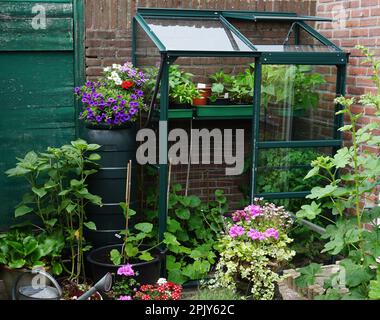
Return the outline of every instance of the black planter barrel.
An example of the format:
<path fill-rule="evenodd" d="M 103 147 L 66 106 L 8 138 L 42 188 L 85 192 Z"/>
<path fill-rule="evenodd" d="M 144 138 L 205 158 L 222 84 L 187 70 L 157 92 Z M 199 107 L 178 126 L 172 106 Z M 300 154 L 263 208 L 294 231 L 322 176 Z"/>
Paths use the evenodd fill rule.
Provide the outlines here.
<path fill-rule="evenodd" d="M 107 129 L 90 127 L 85 129 L 84 136 L 88 143 L 94 143 L 102 146 L 97 152 L 101 156 L 99 172 L 88 178 L 88 188 L 91 193 L 98 195 L 102 198 L 103 206 L 101 207 L 90 205 L 86 208 L 87 219 L 96 223 L 97 231 L 86 230 L 86 240 L 90 241 L 94 248 L 108 245 L 121 243 L 121 240 L 115 236 L 120 230 L 125 228 L 125 221 L 122 210 L 118 203 L 125 201 L 127 165 L 130 159 L 133 162 L 131 188 L 131 200 L 130 207 L 136 210 L 136 160 L 136 128 L 134 126 L 127 128 Z"/>

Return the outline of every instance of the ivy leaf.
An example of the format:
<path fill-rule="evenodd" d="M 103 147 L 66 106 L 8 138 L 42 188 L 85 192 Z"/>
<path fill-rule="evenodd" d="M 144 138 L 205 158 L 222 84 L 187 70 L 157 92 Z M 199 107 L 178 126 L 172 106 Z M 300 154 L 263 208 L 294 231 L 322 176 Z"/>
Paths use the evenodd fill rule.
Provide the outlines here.
<path fill-rule="evenodd" d="M 309 205 L 305 205 L 301 206 L 301 210 L 299 210 L 296 214 L 298 218 L 306 218 L 310 220 L 312 220 L 316 218 L 322 211 L 319 204 L 318 204 L 314 201 Z"/>
<path fill-rule="evenodd" d="M 141 231 L 145 233 L 149 233 L 151 232 L 153 228 L 153 224 L 149 223 L 139 223 L 134 226 L 136 230 L 137 230 Z"/>
<path fill-rule="evenodd" d="M 148 252 L 147 251 L 143 252 L 141 255 L 140 254 L 138 258 L 143 261 L 150 261 L 154 259 L 154 257 Z"/>
<path fill-rule="evenodd" d="M 299 269 L 300 275 L 295 279 L 295 283 L 298 287 L 303 288 L 305 288 L 309 286 L 314 284 L 315 282 L 316 275 L 321 271 L 321 264 L 311 263 L 310 265 Z"/>
<path fill-rule="evenodd" d="M 85 226 L 89 229 L 92 230 L 97 230 L 95 223 L 91 221 L 87 222 L 85 222 L 84 225 Z"/>
<path fill-rule="evenodd" d="M 111 250 L 110 254 L 110 258 L 114 265 L 120 265 L 121 263 L 121 261 L 122 257 L 120 253 L 117 249 L 112 249 L 114 250 Z"/>
<path fill-rule="evenodd" d="M 180 209 L 176 209 L 175 212 L 178 218 L 185 220 L 188 220 L 190 217 L 190 210 L 187 208 L 178 208 Z"/>
<path fill-rule="evenodd" d="M 18 217 L 24 216 L 24 215 L 33 211 L 33 209 L 25 205 L 23 205 L 18 207 L 17 207 L 15 211 L 15 215 L 16 219 Z"/>

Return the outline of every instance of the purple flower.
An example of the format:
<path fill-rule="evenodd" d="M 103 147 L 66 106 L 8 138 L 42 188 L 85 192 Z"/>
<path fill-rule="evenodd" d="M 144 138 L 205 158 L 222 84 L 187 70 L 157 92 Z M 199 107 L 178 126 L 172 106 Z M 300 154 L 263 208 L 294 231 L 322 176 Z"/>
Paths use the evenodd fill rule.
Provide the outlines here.
<path fill-rule="evenodd" d="M 130 96 L 132 100 L 136 100 L 137 98 L 138 97 L 134 94 L 131 94 Z"/>
<path fill-rule="evenodd" d="M 260 231 L 254 229 L 250 229 L 247 234 L 247 236 L 253 240 L 266 240 L 266 239 L 265 235 L 261 232 L 258 232 Z"/>
<path fill-rule="evenodd" d="M 258 216 L 262 215 L 262 210 L 260 206 L 256 205 L 251 205 L 247 206 L 244 210 L 249 212 L 252 218 L 256 218 L 254 217 Z"/>
<path fill-rule="evenodd" d="M 142 97 L 143 95 L 143 91 L 141 90 L 137 90 L 135 91 L 138 97 Z"/>
<path fill-rule="evenodd" d="M 229 235 L 233 238 L 235 238 L 239 236 L 242 236 L 243 235 L 245 231 L 243 227 L 238 225 L 235 225 L 231 227 L 229 231 Z"/>
<path fill-rule="evenodd" d="M 132 115 L 136 114 L 138 110 L 137 108 L 132 108 L 129 110 L 129 114 Z"/>
<path fill-rule="evenodd" d="M 78 94 L 80 93 L 81 89 L 80 87 L 76 87 L 74 90 L 75 94 L 79 95 Z"/>
<path fill-rule="evenodd" d="M 129 104 L 130 107 L 138 107 L 139 103 L 135 101 L 131 101 Z"/>
<path fill-rule="evenodd" d="M 96 116 L 96 120 L 97 122 L 101 122 L 102 118 L 101 116 Z"/>
<path fill-rule="evenodd" d="M 267 229 L 264 233 L 267 238 L 270 238 L 271 237 L 277 240 L 279 239 L 279 231 L 277 229 L 273 228 L 268 228 L 270 229 Z"/>
<path fill-rule="evenodd" d="M 118 106 L 114 106 L 113 108 L 112 106 L 112 110 L 116 112 L 118 110 Z"/>
<path fill-rule="evenodd" d="M 118 267 L 117 274 L 119 275 L 130 276 L 134 276 L 135 274 L 134 270 L 132 269 L 132 265 L 128 264 L 127 264 L 125 265 L 124 265 L 119 268 Z"/>
<path fill-rule="evenodd" d="M 132 300 L 132 297 L 131 296 L 127 296 L 123 295 L 125 296 L 121 296 L 117 299 L 120 300 Z"/>

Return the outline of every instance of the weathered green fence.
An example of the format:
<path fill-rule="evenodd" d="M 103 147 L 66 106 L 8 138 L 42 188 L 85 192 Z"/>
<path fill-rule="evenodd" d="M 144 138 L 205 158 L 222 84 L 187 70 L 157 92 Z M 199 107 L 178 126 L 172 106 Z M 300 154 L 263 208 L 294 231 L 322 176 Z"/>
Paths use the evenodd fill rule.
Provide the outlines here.
<path fill-rule="evenodd" d="M 83 51 L 83 0 L 27 1 L 0 1 L 0 187 L 0 228 L 6 227 L 12 223 L 14 208 L 24 191 L 22 186 L 24 182 L 20 180 L 7 178 L 4 171 L 14 165 L 17 157 L 21 156 L 30 150 L 42 150 L 48 146 L 56 146 L 68 142 L 76 136 L 77 107 L 72 94 L 73 87 L 82 82 L 84 76 Z"/>

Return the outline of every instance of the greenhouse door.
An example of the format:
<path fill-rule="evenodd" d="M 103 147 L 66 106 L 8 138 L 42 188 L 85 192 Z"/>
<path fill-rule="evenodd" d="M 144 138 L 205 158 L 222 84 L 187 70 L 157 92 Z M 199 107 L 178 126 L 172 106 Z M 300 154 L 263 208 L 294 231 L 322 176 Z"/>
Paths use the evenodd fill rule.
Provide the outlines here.
<path fill-rule="evenodd" d="M 84 73 L 83 55 L 83 0 L 0 1 L 0 106 L 1 110 L 0 125 L 1 138 L 0 143 L 0 228 L 5 228 L 13 222 L 14 207 L 21 199 L 22 195 L 25 191 L 23 179 L 7 178 L 4 171 L 14 166 L 16 161 L 15 157 L 21 157 L 30 150 L 40 151 L 49 146 L 56 146 L 68 142 L 76 136 L 76 120 L 77 116 L 76 107 L 72 92 L 74 86 L 82 82 Z"/>

